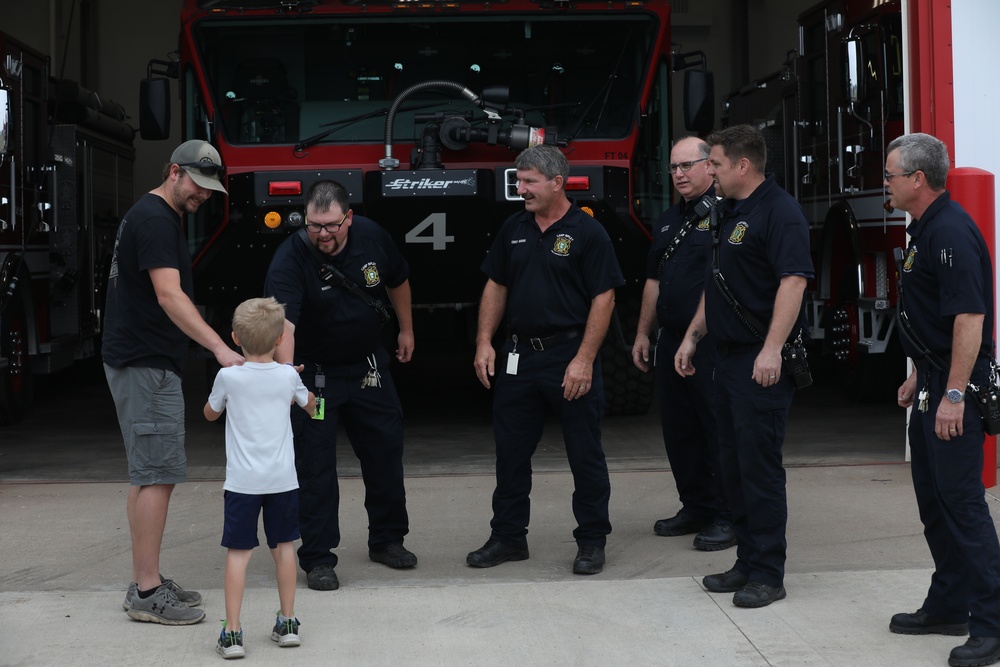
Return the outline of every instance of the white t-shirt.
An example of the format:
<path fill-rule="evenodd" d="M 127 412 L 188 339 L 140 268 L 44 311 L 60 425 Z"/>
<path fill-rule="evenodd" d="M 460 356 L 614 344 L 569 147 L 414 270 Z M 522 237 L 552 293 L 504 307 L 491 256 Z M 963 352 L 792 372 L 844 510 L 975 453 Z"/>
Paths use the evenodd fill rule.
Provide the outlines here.
<path fill-rule="evenodd" d="M 308 404 L 308 391 L 293 367 L 275 362 L 266 363 L 246 362 L 241 366 L 224 367 L 218 372 L 208 401 L 212 409 L 218 412 L 226 411 L 226 475 L 224 489 L 240 493 L 257 495 L 284 492 L 298 488 L 289 410 L 292 400 L 300 406 Z"/>

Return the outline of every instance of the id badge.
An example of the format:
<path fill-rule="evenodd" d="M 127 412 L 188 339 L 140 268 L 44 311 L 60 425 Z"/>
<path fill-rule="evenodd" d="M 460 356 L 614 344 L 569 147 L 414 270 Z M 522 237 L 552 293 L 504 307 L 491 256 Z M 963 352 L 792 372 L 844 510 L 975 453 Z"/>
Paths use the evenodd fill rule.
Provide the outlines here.
<path fill-rule="evenodd" d="M 325 412 L 325 401 L 323 397 L 316 397 L 316 403 L 314 413 L 312 416 L 312 419 L 317 420 L 324 420 Z"/>
<path fill-rule="evenodd" d="M 517 375 L 518 362 L 519 358 L 519 354 L 514 352 L 508 353 L 507 368 L 507 374 L 512 375 Z"/>

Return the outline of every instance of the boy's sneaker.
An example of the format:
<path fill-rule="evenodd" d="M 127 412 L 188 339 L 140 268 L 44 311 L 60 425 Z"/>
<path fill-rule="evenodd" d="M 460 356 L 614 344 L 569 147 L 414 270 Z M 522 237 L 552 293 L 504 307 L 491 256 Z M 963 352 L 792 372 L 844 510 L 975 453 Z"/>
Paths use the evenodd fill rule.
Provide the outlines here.
<path fill-rule="evenodd" d="M 165 585 L 161 585 L 150 597 L 143 599 L 137 594 L 132 598 L 128 612 L 129 617 L 135 620 L 146 622 L 152 622 L 169 625 L 186 625 L 198 623 L 206 617 L 204 612 L 190 607 L 179 600 L 175 594 Z"/>
<path fill-rule="evenodd" d="M 271 639 L 278 643 L 279 647 L 290 647 L 299 646 L 300 642 L 298 634 L 300 623 L 296 617 L 289 618 L 282 622 L 280 616 L 276 618 L 276 622 L 271 634 Z"/>
<path fill-rule="evenodd" d="M 200 605 L 202 601 L 202 597 L 199 592 L 192 591 L 188 591 L 179 586 L 174 580 L 164 578 L 160 574 L 161 583 L 169 588 L 180 601 L 192 607 Z M 137 596 L 137 582 L 131 582 L 122 605 L 124 610 L 128 611 L 131 607 L 132 600 Z"/>
<path fill-rule="evenodd" d="M 224 626 L 217 643 L 216 650 L 223 658 L 228 659 L 243 658 L 245 655 L 245 650 L 243 644 L 243 635 L 242 630 L 238 631 L 227 631 Z"/>

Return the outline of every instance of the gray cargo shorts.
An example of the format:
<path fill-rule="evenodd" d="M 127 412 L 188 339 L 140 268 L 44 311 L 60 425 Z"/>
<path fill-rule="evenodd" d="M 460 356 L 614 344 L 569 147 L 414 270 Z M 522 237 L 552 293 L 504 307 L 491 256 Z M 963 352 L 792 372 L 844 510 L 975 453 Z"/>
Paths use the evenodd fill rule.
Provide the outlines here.
<path fill-rule="evenodd" d="M 172 371 L 154 368 L 140 367 L 113 368 L 105 364 L 105 374 L 115 403 L 128 461 L 130 482 L 132 486 L 182 483 L 186 481 L 185 424 L 185 410 L 180 377 Z"/>

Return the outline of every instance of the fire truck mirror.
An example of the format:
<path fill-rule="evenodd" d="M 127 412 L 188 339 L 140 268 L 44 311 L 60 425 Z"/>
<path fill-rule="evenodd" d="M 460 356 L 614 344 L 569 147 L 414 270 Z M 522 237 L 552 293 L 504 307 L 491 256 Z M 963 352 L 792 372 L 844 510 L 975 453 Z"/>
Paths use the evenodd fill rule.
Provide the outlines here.
<path fill-rule="evenodd" d="M 864 100 L 864 73 L 863 69 L 865 61 L 862 41 L 857 38 L 850 38 L 844 41 L 844 59 L 847 63 L 845 84 L 846 88 L 846 97 L 852 104 Z"/>
<path fill-rule="evenodd" d="M 165 78 L 147 78 L 140 81 L 140 136 L 147 140 L 163 140 L 169 138 L 171 117 L 169 80 Z"/>
<path fill-rule="evenodd" d="M 713 74 L 705 70 L 687 70 L 684 74 L 683 102 L 685 127 L 689 131 L 701 134 L 706 134 L 712 130 L 714 123 L 714 89 Z"/>
<path fill-rule="evenodd" d="M 0 82 L 0 164 L 9 152 L 9 131 L 10 127 L 9 122 L 9 89 L 5 87 Z"/>

